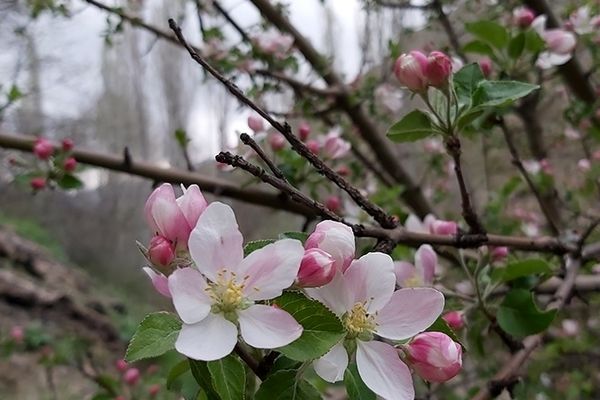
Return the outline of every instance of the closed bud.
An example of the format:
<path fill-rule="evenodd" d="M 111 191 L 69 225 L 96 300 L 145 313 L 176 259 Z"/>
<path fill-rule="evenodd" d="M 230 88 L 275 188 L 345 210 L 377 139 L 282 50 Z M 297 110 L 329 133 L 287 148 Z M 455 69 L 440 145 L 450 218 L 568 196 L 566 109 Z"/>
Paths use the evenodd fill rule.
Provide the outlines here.
<path fill-rule="evenodd" d="M 328 197 L 325 201 L 325 206 L 331 211 L 335 213 L 339 212 L 341 208 L 341 201 L 339 197 L 335 195 L 333 195 Z"/>
<path fill-rule="evenodd" d="M 355 255 L 355 241 L 352 229 L 344 224 L 334 221 L 323 221 L 316 225 L 314 232 L 307 238 L 305 245 L 305 249 L 310 249 L 317 248 L 329 254 L 334 260 L 334 267 L 338 270 L 345 271 L 349 266 Z"/>
<path fill-rule="evenodd" d="M 77 165 L 77 162 L 75 158 L 71 157 L 70 157 L 66 159 L 63 164 L 63 167 L 66 172 L 72 172 L 76 169 Z"/>
<path fill-rule="evenodd" d="M 493 70 L 492 60 L 487 57 L 483 58 L 479 60 L 479 65 L 482 72 L 485 77 L 488 78 L 491 74 Z"/>
<path fill-rule="evenodd" d="M 442 316 L 443 320 L 447 323 L 450 328 L 457 331 L 458 330 L 462 329 L 465 325 L 465 323 L 464 318 L 462 313 L 458 311 L 450 311 Z"/>
<path fill-rule="evenodd" d="M 319 142 L 313 139 L 309 140 L 306 143 L 307 148 L 314 154 L 318 154 L 321 148 L 321 146 Z"/>
<path fill-rule="evenodd" d="M 493 261 L 497 262 L 505 260 L 509 253 L 509 251 L 508 247 L 504 246 L 499 246 L 491 249 L 491 257 Z"/>
<path fill-rule="evenodd" d="M 513 20 L 516 25 L 522 28 L 526 28 L 530 26 L 534 20 L 535 16 L 534 12 L 530 9 L 526 7 L 518 7 L 513 12 Z"/>
<path fill-rule="evenodd" d="M 123 376 L 124 381 L 129 385 L 132 386 L 136 385 L 139 381 L 141 376 L 139 369 L 135 368 L 131 368 L 127 370 L 126 370 Z"/>
<path fill-rule="evenodd" d="M 445 53 L 438 51 L 432 51 L 427 58 L 427 66 L 425 72 L 425 74 L 429 84 L 438 88 L 443 88 L 447 86 L 449 78 L 452 72 L 452 60 Z"/>
<path fill-rule="evenodd" d="M 301 122 L 298 129 L 299 137 L 301 141 L 306 141 L 311 132 L 311 128 L 309 124 L 307 122 L 303 121 L 304 122 Z"/>
<path fill-rule="evenodd" d="M 175 251 L 173 245 L 170 241 L 165 238 L 161 236 L 154 236 L 151 240 L 148 249 L 148 257 L 150 261 L 153 265 L 164 267 L 170 265 L 175 258 Z"/>
<path fill-rule="evenodd" d="M 272 150 L 277 151 L 281 150 L 285 147 L 286 141 L 286 140 L 283 135 L 282 135 L 278 133 L 273 133 L 269 135 L 268 140 L 269 144 L 272 149 Z"/>
<path fill-rule="evenodd" d="M 330 282 L 335 275 L 336 271 L 334 264 L 335 260 L 326 252 L 317 248 L 313 248 L 305 251 L 297 277 L 297 284 L 302 287 L 317 287 L 322 286 Z"/>
<path fill-rule="evenodd" d="M 69 151 L 73 149 L 74 145 L 74 143 L 72 139 L 66 138 L 61 141 L 61 143 L 62 149 L 65 151 Z"/>
<path fill-rule="evenodd" d="M 17 325 L 11 328 L 10 332 L 10 336 L 13 341 L 18 344 L 23 343 L 25 336 L 25 332 L 24 330 L 21 326 Z"/>
<path fill-rule="evenodd" d="M 448 336 L 440 332 L 426 332 L 418 335 L 406 346 L 408 357 L 407 361 L 420 377 L 430 382 L 444 382 L 456 376 L 462 367 L 462 347 Z"/>
<path fill-rule="evenodd" d="M 422 92 L 426 91 L 428 84 L 427 79 L 425 75 L 428 63 L 427 57 L 421 51 L 411 51 L 410 53 L 401 55 L 396 61 L 394 67 L 394 73 L 399 82 L 410 90 L 416 92 Z"/>
<path fill-rule="evenodd" d="M 431 233 L 441 235 L 456 235 L 458 231 L 458 226 L 456 222 L 452 221 L 439 220 L 435 220 L 430 224 Z"/>
<path fill-rule="evenodd" d="M 348 166 L 346 165 L 342 165 L 338 167 L 336 171 L 339 175 L 344 176 L 344 177 L 350 175 L 350 170 Z"/>
<path fill-rule="evenodd" d="M 332 131 L 326 135 L 324 140 L 323 149 L 326 156 L 331 159 L 338 159 L 346 156 L 351 149 L 351 144 L 340 136 L 339 132 L 335 131 Z"/>
<path fill-rule="evenodd" d="M 161 386 L 158 384 L 153 384 L 155 385 L 151 385 L 148 390 L 150 398 L 151 397 L 156 397 L 157 395 L 160 391 Z"/>
<path fill-rule="evenodd" d="M 35 141 L 33 148 L 33 152 L 35 156 L 41 160 L 47 160 L 54 152 L 54 148 L 51 142 L 44 138 L 40 138 Z"/>
<path fill-rule="evenodd" d="M 256 133 L 261 131 L 264 129 L 263 120 L 260 116 L 256 115 L 252 115 L 248 117 L 247 121 L 248 127 Z"/>
<path fill-rule="evenodd" d="M 45 178 L 41 177 L 35 177 L 30 180 L 30 185 L 32 189 L 36 191 L 45 188 L 47 182 Z"/>
<path fill-rule="evenodd" d="M 116 361 L 115 364 L 116 369 L 120 372 L 125 372 L 128 368 L 128 364 L 124 359 L 120 359 Z"/>

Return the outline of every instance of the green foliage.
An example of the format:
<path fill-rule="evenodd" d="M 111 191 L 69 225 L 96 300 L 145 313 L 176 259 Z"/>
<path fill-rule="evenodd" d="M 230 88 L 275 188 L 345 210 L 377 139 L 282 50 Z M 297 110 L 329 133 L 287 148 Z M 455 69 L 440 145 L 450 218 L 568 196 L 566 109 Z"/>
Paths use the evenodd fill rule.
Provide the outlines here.
<path fill-rule="evenodd" d="M 404 116 L 401 120 L 397 122 L 389 128 L 387 135 L 390 139 L 396 142 L 411 142 L 419 140 L 431 135 L 434 131 L 429 116 L 420 110 L 414 110 Z"/>
<path fill-rule="evenodd" d="M 245 257 L 252 253 L 253 252 L 275 242 L 275 240 L 273 239 L 262 239 L 264 240 L 259 240 L 248 242 L 244 247 L 244 255 Z"/>
<path fill-rule="evenodd" d="M 296 370 L 285 370 L 277 372 L 266 379 L 261 385 L 255 395 L 255 400 L 320 400 L 322 397 L 315 387 L 305 380 L 298 377 Z"/>
<path fill-rule="evenodd" d="M 304 244 L 308 238 L 309 234 L 305 232 L 301 232 L 289 231 L 290 232 L 285 232 L 280 234 L 279 237 L 281 239 L 289 238 L 291 239 L 295 239 L 300 241 Z"/>
<path fill-rule="evenodd" d="M 165 312 L 158 312 L 147 315 L 140 324 L 136 332 L 129 343 L 125 358 L 128 362 L 132 362 L 147 358 L 157 357 L 174 348 L 174 345 L 181 328 L 181 322 L 172 314 Z"/>
<path fill-rule="evenodd" d="M 496 268 L 492 274 L 492 280 L 499 282 L 508 282 L 523 277 L 539 274 L 548 274 L 552 272 L 552 268 L 550 266 L 544 259 L 531 259 L 521 260 L 509 263 L 505 268 Z"/>
<path fill-rule="evenodd" d="M 183 149 L 185 149 L 190 141 L 186 131 L 183 129 L 178 129 L 174 131 L 174 136 L 179 146 Z"/>
<path fill-rule="evenodd" d="M 329 310 L 324 305 L 317 301 L 309 299 L 299 292 L 287 292 L 273 301 L 275 304 L 292 315 L 304 328 L 302 335 L 297 340 L 286 346 L 276 349 L 290 359 L 303 362 L 315 359 L 325 354 L 337 343 L 342 339 L 345 333 L 341 321 Z"/>
<path fill-rule="evenodd" d="M 506 28 L 496 22 L 483 20 L 465 24 L 465 29 L 478 39 L 497 49 L 502 49 L 506 47 L 510 39 L 510 35 Z"/>
<path fill-rule="evenodd" d="M 484 80 L 477 85 L 477 89 L 473 94 L 473 105 L 478 108 L 501 107 L 508 105 L 520 98 L 524 97 L 540 87 L 540 86 L 516 81 L 488 81 Z"/>
<path fill-rule="evenodd" d="M 350 400 L 375 400 L 376 396 L 364 383 L 361 378 L 358 372 L 357 368 L 355 364 L 350 364 L 346 370 L 344 376 L 344 384 L 346 388 L 347 393 Z"/>
<path fill-rule="evenodd" d="M 471 99 L 480 82 L 486 79 L 485 78 L 478 63 L 472 63 L 465 66 L 453 75 L 453 82 L 458 100 L 460 106 L 471 104 Z"/>
<path fill-rule="evenodd" d="M 74 175 L 67 173 L 66 173 L 58 180 L 57 181 L 58 186 L 61 188 L 66 190 L 75 189 L 81 188 L 83 186 L 83 182 L 77 177 Z"/>
<path fill-rule="evenodd" d="M 208 370 L 210 374 L 213 387 L 222 400 L 237 400 L 244 399 L 245 386 L 246 382 L 246 375 L 244 365 L 237 357 L 231 354 L 226 357 L 215 361 L 211 361 L 207 363 Z"/>
<path fill-rule="evenodd" d="M 523 289 L 512 289 L 506 296 L 499 308 L 497 314 L 497 321 L 502 329 L 513 336 L 520 338 L 541 332 L 548 328 L 552 322 L 556 314 L 556 310 L 540 311 L 534 301 L 533 295 L 529 290 Z"/>
<path fill-rule="evenodd" d="M 461 341 L 458 337 L 456 333 L 446 322 L 442 317 L 438 317 L 438 319 L 426 330 L 429 331 L 436 332 L 440 332 L 445 334 L 449 336 L 452 340 L 458 343 L 462 346 L 463 350 L 465 350 L 465 348 Z"/>

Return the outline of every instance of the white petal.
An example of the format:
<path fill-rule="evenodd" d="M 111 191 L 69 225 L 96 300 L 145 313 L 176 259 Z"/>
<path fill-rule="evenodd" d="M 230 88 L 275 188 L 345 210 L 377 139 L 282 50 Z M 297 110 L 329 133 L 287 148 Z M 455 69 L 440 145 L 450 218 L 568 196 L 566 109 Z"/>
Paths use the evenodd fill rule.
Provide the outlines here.
<path fill-rule="evenodd" d="M 410 214 L 406 220 L 404 224 L 405 229 L 409 231 L 421 233 L 429 233 L 428 229 L 425 228 L 423 223 L 422 222 L 416 215 L 412 214 Z"/>
<path fill-rule="evenodd" d="M 412 378 L 409 368 L 403 363 L 395 349 L 388 344 L 376 341 L 364 342 L 359 340 L 358 343 L 356 357 L 358 370 L 361 377 L 366 386 L 379 396 L 387 400 L 413 400 L 415 395 Z"/>
<path fill-rule="evenodd" d="M 211 361 L 220 359 L 231 353 L 237 342 L 237 329 L 235 325 L 226 319 L 220 314 L 214 314 L 210 313 L 206 318 L 199 323 L 190 325 L 184 324 L 176 341 L 175 347 L 178 352 L 188 357 L 196 360 Z"/>
<path fill-rule="evenodd" d="M 387 305 L 379 311 L 376 318 L 377 326 L 376 333 L 386 338 L 394 340 L 401 340 L 409 338 L 426 329 L 439 317 L 444 307 L 444 296 L 438 291 L 431 288 L 404 288 L 396 291 Z"/>
<path fill-rule="evenodd" d="M 280 295 L 282 291 L 292 285 L 296 277 L 304 254 L 304 250 L 301 242 L 293 239 L 284 239 L 268 245 L 253 252 L 241 262 L 235 271 L 239 277 L 247 277 L 244 291 L 247 297 L 253 300 L 260 300 L 271 299 Z"/>
<path fill-rule="evenodd" d="M 323 356 L 313 362 L 313 366 L 316 373 L 323 379 L 328 382 L 332 383 L 343 380 L 345 371 L 348 365 L 348 355 L 343 345 L 343 341 L 331 348 L 331 350 Z"/>
<path fill-rule="evenodd" d="M 308 288 L 304 290 L 310 297 L 322 303 L 338 316 L 342 315 L 351 309 L 353 305 L 351 297 L 346 288 L 344 276 L 339 270 L 329 284 L 316 288 Z"/>
<path fill-rule="evenodd" d="M 302 333 L 303 328 L 289 313 L 273 306 L 261 305 L 252 305 L 248 309 L 238 312 L 240 330 L 242 338 L 252 347 L 263 349 L 271 349 L 287 345 L 297 339 Z"/>
<path fill-rule="evenodd" d="M 358 260 L 354 260 L 344 275 L 345 283 L 347 290 L 351 295 L 351 304 L 366 302 L 368 312 L 373 313 L 379 310 L 385 306 L 394 292 L 395 284 L 395 277 L 393 261 L 389 255 L 383 253 L 373 252 L 365 255 Z"/>
<path fill-rule="evenodd" d="M 205 291 L 207 284 L 202 274 L 195 269 L 191 268 L 176 269 L 168 278 L 168 285 L 175 309 L 184 323 L 189 324 L 193 324 L 201 321 L 209 314 L 211 307 L 211 300 L 207 295 Z"/>
<path fill-rule="evenodd" d="M 200 216 L 196 225 L 192 232 L 188 243 L 191 256 L 200 271 L 211 281 L 216 281 L 218 273 L 224 269 L 231 271 L 235 269 L 243 258 L 243 238 L 238 226 L 233 210 L 229 206 L 219 202 L 212 202 Z"/>

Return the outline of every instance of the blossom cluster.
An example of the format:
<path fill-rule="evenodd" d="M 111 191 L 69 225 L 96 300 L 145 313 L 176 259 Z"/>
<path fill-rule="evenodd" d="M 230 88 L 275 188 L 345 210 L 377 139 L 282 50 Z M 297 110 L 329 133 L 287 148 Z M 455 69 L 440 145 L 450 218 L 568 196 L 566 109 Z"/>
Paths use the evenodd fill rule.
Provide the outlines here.
<path fill-rule="evenodd" d="M 288 289 L 298 290 L 323 304 L 340 319 L 344 328 L 344 337 L 324 355 L 312 363 L 316 373 L 328 382 L 341 381 L 351 359 L 355 357 L 361 379 L 373 392 L 385 399 L 414 399 L 411 369 L 424 379 L 434 382 L 443 382 L 455 376 L 461 368 L 462 352 L 460 345 L 441 332 L 423 332 L 439 318 L 444 308 L 444 297 L 438 290 L 413 280 L 413 285 L 407 285 L 399 279 L 398 267 L 389 255 L 373 251 L 357 258 L 355 238 L 351 228 L 339 222 L 325 221 L 318 223 L 305 242 L 287 238 L 278 240 L 244 255 L 244 241 L 233 210 L 227 205 L 217 201 L 208 204 L 197 186 L 191 184 L 177 199 L 170 184 L 162 184 L 149 196 L 144 210 L 147 222 L 154 234 L 147 249 L 142 248 L 151 266 L 145 268 L 158 292 L 171 298 L 175 309 L 183 323 L 175 345 L 178 352 L 192 359 L 208 361 L 221 359 L 232 352 L 240 337 L 248 345 L 257 349 L 274 349 L 290 344 L 302 335 L 304 329 L 289 313 L 270 302 Z M 423 246 L 415 255 L 416 268 L 427 269 L 427 279 L 432 278 L 437 258 L 431 246 Z"/>

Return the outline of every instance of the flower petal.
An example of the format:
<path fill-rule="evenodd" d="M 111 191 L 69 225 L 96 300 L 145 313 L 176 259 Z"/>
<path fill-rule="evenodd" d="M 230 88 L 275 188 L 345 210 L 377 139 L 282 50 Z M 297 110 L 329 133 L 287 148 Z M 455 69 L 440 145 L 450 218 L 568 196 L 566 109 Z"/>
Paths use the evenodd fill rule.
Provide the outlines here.
<path fill-rule="evenodd" d="M 334 267 L 342 271 L 345 271 L 354 257 L 355 251 L 355 238 L 352 229 L 346 225 L 335 221 L 325 220 L 316 225 L 314 232 L 308 238 L 305 244 L 305 249 L 318 248 L 330 254 L 335 260 Z"/>
<path fill-rule="evenodd" d="M 283 239 L 255 251 L 245 258 L 234 271 L 241 277 L 247 277 L 244 291 L 247 297 L 252 300 L 262 300 L 271 299 L 280 295 L 283 290 L 291 286 L 296 278 L 304 254 L 304 250 L 301 242 L 293 239 Z"/>
<path fill-rule="evenodd" d="M 306 293 L 312 298 L 322 303 L 338 316 L 341 316 L 352 308 L 353 303 L 351 303 L 352 298 L 346 288 L 344 275 L 339 270 L 329 284 L 316 288 L 309 288 L 305 289 Z"/>
<path fill-rule="evenodd" d="M 357 352 L 356 357 L 358 370 L 361 377 L 366 386 L 379 396 L 388 400 L 413 400 L 415 394 L 411 374 L 409 369 L 400 358 L 396 350 L 391 345 L 381 342 L 376 341 L 364 342 L 359 340 L 357 343 Z"/>
<path fill-rule="evenodd" d="M 376 316 L 377 328 L 376 333 L 383 337 L 393 340 L 401 340 L 409 338 L 426 329 L 439 317 L 444 307 L 444 296 L 438 291 L 431 288 L 406 288 L 395 291 L 387 305 L 380 310 Z"/>
<path fill-rule="evenodd" d="M 394 264 L 394 270 L 396 277 L 396 284 L 401 287 L 407 286 L 406 282 L 414 279 L 416 272 L 415 267 L 411 263 L 404 261 L 395 261 Z"/>
<path fill-rule="evenodd" d="M 211 307 L 211 300 L 207 295 L 205 291 L 207 284 L 203 276 L 196 269 L 190 268 L 176 269 L 168 278 L 168 286 L 173 302 L 175 308 L 182 321 L 187 324 L 194 324 L 199 322 L 206 318 L 210 311 Z"/>
<path fill-rule="evenodd" d="M 197 185 L 193 184 L 186 189 L 182 184 L 183 195 L 176 199 L 177 204 L 184 215 L 191 228 L 195 227 L 199 217 L 206 208 L 208 204 Z"/>
<path fill-rule="evenodd" d="M 162 274 L 155 272 L 152 268 L 148 267 L 143 267 L 143 270 L 148 276 L 151 280 L 153 286 L 157 292 L 164 296 L 168 298 L 172 298 L 168 285 L 168 278 Z"/>
<path fill-rule="evenodd" d="M 200 217 L 190 236 L 189 243 L 189 248 L 191 256 L 200 271 L 213 282 L 217 280 L 218 273 L 225 269 L 232 271 L 237 267 L 243 258 L 243 238 L 238 226 L 233 210 L 229 206 L 219 202 L 213 202 L 206 209 Z"/>
<path fill-rule="evenodd" d="M 430 245 L 421 245 L 415 254 L 415 267 L 419 274 L 422 280 L 425 285 L 431 285 L 433 281 L 437 264 L 437 255 L 433 249 Z"/>
<path fill-rule="evenodd" d="M 178 244 L 186 244 L 192 227 L 188 223 L 176 202 L 174 191 L 170 184 L 164 184 L 153 191 L 146 202 L 144 211 L 147 222 L 153 231 L 157 232 L 162 236 Z"/>
<path fill-rule="evenodd" d="M 210 313 L 205 319 L 198 323 L 190 325 L 184 323 L 174 346 L 178 352 L 192 359 L 206 361 L 211 361 L 220 359 L 231 353 L 237 342 L 237 329 L 235 325 L 226 319 L 220 314 L 214 314 Z"/>
<path fill-rule="evenodd" d="M 349 357 L 348 359 L 348 354 L 343 345 L 342 341 L 331 348 L 331 350 L 323 356 L 313 362 L 313 366 L 316 373 L 323 379 L 328 382 L 332 383 L 343 380 L 345 371 L 348 365 Z"/>
<path fill-rule="evenodd" d="M 377 252 L 372 252 L 365 255 L 358 260 L 354 260 L 344 274 L 345 283 L 348 293 L 350 293 L 351 304 L 366 302 L 367 310 L 370 314 L 379 310 L 385 306 L 394 292 L 395 284 L 395 278 L 393 261 L 389 255 Z"/>
<path fill-rule="evenodd" d="M 262 349 L 270 349 L 284 346 L 299 338 L 303 330 L 302 326 L 287 312 L 274 306 L 260 305 L 252 305 L 248 309 L 238 312 L 238 314 L 241 336 L 250 346 Z"/>

